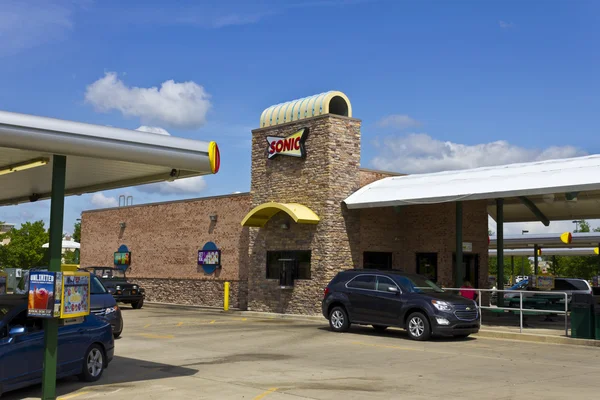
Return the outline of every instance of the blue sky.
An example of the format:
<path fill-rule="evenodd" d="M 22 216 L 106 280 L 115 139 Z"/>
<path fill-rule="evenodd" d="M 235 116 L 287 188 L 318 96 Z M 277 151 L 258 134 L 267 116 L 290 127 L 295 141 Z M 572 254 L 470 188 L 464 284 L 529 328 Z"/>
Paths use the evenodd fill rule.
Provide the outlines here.
<path fill-rule="evenodd" d="M 374 1 L 181 1 L 175 6 L 165 1 L 75 1 L 66 0 L 0 1 L 0 109 L 135 129 L 142 125 L 164 128 L 172 135 L 219 142 L 223 163 L 219 174 L 177 186 L 157 186 L 114 191 L 68 199 L 64 230 L 68 231 L 82 210 L 114 205 L 119 194 L 132 194 L 135 204 L 250 190 L 250 130 L 257 127 L 261 111 L 269 105 L 330 90 L 343 90 L 352 101 L 354 116 L 363 120 L 362 166 L 411 173 L 600 153 L 596 111 L 600 108 L 600 53 L 596 50 L 600 31 L 600 3 L 589 1 Z M 48 202 L 0 208 L 0 220 L 17 223 L 35 219 L 48 219 Z M 193 101 L 176 97 L 191 92 Z"/>

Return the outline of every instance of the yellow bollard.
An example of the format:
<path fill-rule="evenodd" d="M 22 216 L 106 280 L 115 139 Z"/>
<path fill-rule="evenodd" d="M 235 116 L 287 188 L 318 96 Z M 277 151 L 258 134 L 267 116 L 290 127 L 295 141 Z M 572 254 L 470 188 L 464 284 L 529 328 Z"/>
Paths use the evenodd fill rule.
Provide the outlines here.
<path fill-rule="evenodd" d="M 229 298 L 230 282 L 225 282 L 224 285 L 224 311 L 228 311 L 229 309 Z"/>

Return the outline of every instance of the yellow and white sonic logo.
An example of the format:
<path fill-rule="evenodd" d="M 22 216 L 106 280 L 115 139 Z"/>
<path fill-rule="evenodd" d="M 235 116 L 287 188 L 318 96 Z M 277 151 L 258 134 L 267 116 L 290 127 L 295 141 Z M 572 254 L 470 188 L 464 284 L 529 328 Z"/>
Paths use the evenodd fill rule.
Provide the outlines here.
<path fill-rule="evenodd" d="M 268 147 L 267 150 L 269 159 L 273 158 L 278 155 L 283 155 L 304 158 L 306 153 L 304 144 L 308 134 L 308 128 L 304 128 L 286 137 L 279 137 L 267 136 Z"/>

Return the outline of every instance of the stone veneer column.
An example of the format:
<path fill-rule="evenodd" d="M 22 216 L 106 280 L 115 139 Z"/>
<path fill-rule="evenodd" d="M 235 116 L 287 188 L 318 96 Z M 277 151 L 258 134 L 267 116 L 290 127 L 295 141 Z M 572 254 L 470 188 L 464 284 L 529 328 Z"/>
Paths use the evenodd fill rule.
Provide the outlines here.
<path fill-rule="evenodd" d="M 290 313 L 319 314 L 324 288 L 338 271 L 359 266 L 360 217 L 358 212 L 349 212 L 341 202 L 359 188 L 360 142 L 360 120 L 328 114 L 321 116 L 271 127 L 254 130 L 252 141 L 252 207 L 271 201 L 286 203 L 300 203 L 312 209 L 321 219 L 317 225 L 296 224 L 285 213 L 280 213 L 271 219 L 264 228 L 250 228 L 248 292 L 248 307 L 252 310 Z M 278 250 L 311 250 L 311 280 L 296 280 L 294 290 L 280 290 L 278 280 L 266 280 L 266 252 Z M 281 155 L 269 160 L 267 156 L 267 136 L 287 136 L 305 127 L 309 128 L 309 134 L 305 144 L 307 156 L 303 159 Z M 290 230 L 280 228 L 282 222 L 290 221 Z"/>

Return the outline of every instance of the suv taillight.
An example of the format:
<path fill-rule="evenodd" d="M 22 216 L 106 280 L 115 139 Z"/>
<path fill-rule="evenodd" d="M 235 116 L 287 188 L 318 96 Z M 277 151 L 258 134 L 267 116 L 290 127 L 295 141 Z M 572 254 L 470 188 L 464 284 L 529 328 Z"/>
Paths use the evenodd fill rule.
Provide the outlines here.
<path fill-rule="evenodd" d="M 329 292 L 330 292 L 329 287 L 326 287 L 324 291 L 324 297 L 326 297 Z"/>

